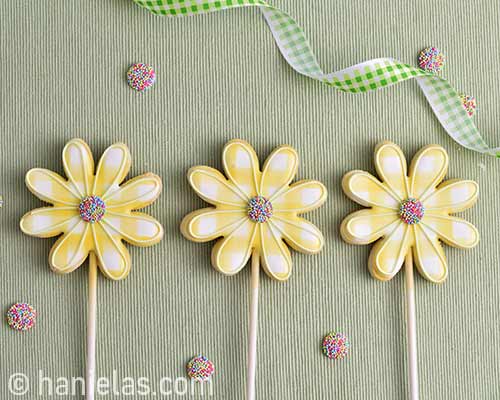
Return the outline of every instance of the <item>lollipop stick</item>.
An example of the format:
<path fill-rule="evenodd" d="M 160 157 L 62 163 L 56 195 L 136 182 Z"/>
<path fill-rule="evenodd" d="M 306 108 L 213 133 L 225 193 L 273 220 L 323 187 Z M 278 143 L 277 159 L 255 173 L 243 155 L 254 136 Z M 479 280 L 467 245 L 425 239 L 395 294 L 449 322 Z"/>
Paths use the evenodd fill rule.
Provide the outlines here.
<path fill-rule="evenodd" d="M 405 261 L 406 291 L 407 321 L 407 332 L 408 354 L 408 367 L 409 377 L 410 399 L 413 400 L 418 400 L 418 384 L 417 361 L 417 347 L 416 324 L 415 301 L 414 292 L 413 263 L 411 249 L 407 255 Z"/>
<path fill-rule="evenodd" d="M 89 280 L 88 303 L 87 326 L 87 354 L 86 377 L 85 383 L 86 389 L 85 391 L 87 400 L 94 400 L 95 365 L 95 355 L 96 333 L 96 312 L 97 304 L 96 306 L 97 288 L 97 270 L 96 255 L 92 252 L 90 252 L 89 261 Z"/>
<path fill-rule="evenodd" d="M 254 250 L 252 254 L 251 277 L 251 300 L 249 326 L 248 358 L 247 387 L 247 400 L 255 400 L 255 382 L 257 353 L 257 336 L 258 312 L 259 275 L 260 271 L 259 260 L 259 254 Z"/>

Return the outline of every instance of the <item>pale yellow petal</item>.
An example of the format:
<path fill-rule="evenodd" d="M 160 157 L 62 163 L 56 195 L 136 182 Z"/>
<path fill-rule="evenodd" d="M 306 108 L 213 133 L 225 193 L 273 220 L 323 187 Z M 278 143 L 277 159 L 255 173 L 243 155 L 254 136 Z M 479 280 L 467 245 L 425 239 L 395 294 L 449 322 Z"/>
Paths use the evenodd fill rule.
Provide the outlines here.
<path fill-rule="evenodd" d="M 239 225 L 226 237 L 219 240 L 214 247 L 212 251 L 212 264 L 216 270 L 227 275 L 233 275 L 240 271 L 247 263 L 250 257 L 254 243 L 254 239 L 259 227 L 249 219 Z"/>
<path fill-rule="evenodd" d="M 439 184 L 447 173 L 449 158 L 445 149 L 437 145 L 430 145 L 421 149 L 413 158 L 410 168 L 409 176 L 411 197 L 421 200 L 426 197 L 428 193 L 433 191 L 435 187 Z"/>
<path fill-rule="evenodd" d="M 428 280 L 435 283 L 441 283 L 447 278 L 447 264 L 445 255 L 442 247 L 435 232 L 421 224 L 414 225 L 415 233 L 414 262 L 421 275 Z"/>
<path fill-rule="evenodd" d="M 358 170 L 354 170 L 346 174 L 342 181 L 342 187 L 346 195 L 359 204 L 369 207 L 380 207 L 395 210 L 399 208 L 401 202 L 397 194 L 393 193 L 391 189 L 367 172 Z"/>
<path fill-rule="evenodd" d="M 298 166 L 298 155 L 295 149 L 289 146 L 282 146 L 275 149 L 268 157 L 263 165 L 260 192 L 259 194 L 272 201 L 276 195 L 287 189 L 296 174 Z"/>
<path fill-rule="evenodd" d="M 121 234 L 105 224 L 101 221 L 90 225 L 91 225 L 92 233 L 94 241 L 94 248 L 97 256 L 99 269 L 107 278 L 114 280 L 120 280 L 125 278 L 128 274 L 130 270 L 131 264 L 130 254 L 121 240 L 122 238 Z"/>
<path fill-rule="evenodd" d="M 347 216 L 342 222 L 340 230 L 342 237 L 346 242 L 353 244 L 367 244 L 375 241 L 391 232 L 391 227 L 394 228 L 394 224 L 400 220 L 399 214 L 395 211 L 384 209 L 365 209 L 353 213 Z"/>
<path fill-rule="evenodd" d="M 226 236 L 238 226 L 248 220 L 248 215 L 246 211 L 240 210 L 217 210 L 213 208 L 205 208 L 193 212 L 185 216 L 181 224 L 181 233 L 190 240 L 198 242 L 204 242 L 212 240 L 222 236 Z"/>
<path fill-rule="evenodd" d="M 23 233 L 30 235 L 44 238 L 56 236 L 71 229 L 75 224 L 81 220 L 77 207 L 46 207 L 32 210 L 24 215 L 20 222 L 20 227 Z"/>
<path fill-rule="evenodd" d="M 115 213 L 108 210 L 102 220 L 102 224 L 111 228 L 122 236 L 124 240 L 134 245 L 143 247 L 153 245 L 157 243 L 162 239 L 164 232 L 162 225 L 154 218 L 146 214 L 137 212 L 127 213 Z"/>
<path fill-rule="evenodd" d="M 324 244 L 324 239 L 320 230 L 312 223 L 293 214 L 276 213 L 266 222 L 277 229 L 288 245 L 289 245 L 294 249 L 303 253 L 314 254 L 318 253 L 322 248 Z"/>
<path fill-rule="evenodd" d="M 89 227 L 89 224 L 80 219 L 63 235 L 59 238 L 53 246 L 49 255 L 49 262 L 52 269 L 58 273 L 68 273 L 73 271 L 77 268 L 84 262 L 93 246 L 92 238 Z"/>
<path fill-rule="evenodd" d="M 260 178 L 259 162 L 256 153 L 250 144 L 242 140 L 232 140 L 225 145 L 223 152 L 223 165 L 227 176 L 232 183 L 239 188 L 240 192 L 244 193 L 248 198 L 248 200 L 257 195 Z"/>
<path fill-rule="evenodd" d="M 408 198 L 407 167 L 407 163 L 404 155 L 400 147 L 393 143 L 389 142 L 383 142 L 378 144 L 375 150 L 375 165 L 378 174 L 382 180 L 399 198 L 402 201 Z"/>
<path fill-rule="evenodd" d="M 290 252 L 284 241 L 280 231 L 271 224 L 267 223 L 263 223 L 260 227 L 260 256 L 262 263 L 262 267 L 268 276 L 279 281 L 284 281 L 288 279 L 291 273 L 292 263 Z"/>
<path fill-rule="evenodd" d="M 148 173 L 134 178 L 128 181 L 117 189 L 103 198 L 106 204 L 107 209 L 114 210 L 118 209 L 133 210 L 144 208 L 154 202 L 160 195 L 162 188 L 162 182 L 160 177 L 152 173 Z"/>
<path fill-rule="evenodd" d="M 375 278 L 382 280 L 389 280 L 399 271 L 408 252 L 412 243 L 413 237 L 413 233 L 410 226 L 402 222 L 398 222 L 392 225 L 396 227 L 387 236 L 376 243 L 371 250 L 369 258 L 369 270 Z"/>
<path fill-rule="evenodd" d="M 188 173 L 188 179 L 191 186 L 200 197 L 209 203 L 216 205 L 222 208 L 237 208 L 239 209 L 246 208 L 248 204 L 248 200 L 245 194 L 240 191 L 234 184 L 230 182 L 218 171 L 210 167 L 198 166 L 190 169 Z"/>
<path fill-rule="evenodd" d="M 68 182 L 59 175 L 49 170 L 45 169 L 36 168 L 30 170 L 26 175 L 25 181 L 28 188 L 35 196 L 46 202 L 54 204 L 56 206 L 78 206 L 81 200 L 81 198 L 75 188 Z"/>
<path fill-rule="evenodd" d="M 103 154 L 98 164 L 94 183 L 93 194 L 105 198 L 107 194 L 118 189 L 119 184 L 124 180 L 129 171 L 131 163 L 131 156 L 128 147 L 122 143 L 116 143 L 107 148 Z"/>
<path fill-rule="evenodd" d="M 317 181 L 307 180 L 303 180 L 292 185 L 275 197 L 275 199 L 271 201 L 274 211 L 303 213 L 319 207 L 326 201 L 327 195 L 327 191 L 324 185 Z"/>
<path fill-rule="evenodd" d="M 448 245 L 460 248 L 471 248 L 478 244 L 479 238 L 478 230 L 470 223 L 460 218 L 446 215 L 428 215 L 420 222 L 429 229 L 436 233 L 438 237 Z"/>
<path fill-rule="evenodd" d="M 477 200 L 479 191 L 478 183 L 468 180 L 448 180 L 442 184 L 426 198 L 422 202 L 427 213 L 429 212 L 433 213 L 437 212 L 452 213 L 460 212 L 473 206 Z"/>
<path fill-rule="evenodd" d="M 73 139 L 64 146 L 63 153 L 63 164 L 66 175 L 70 181 L 78 191 L 82 198 L 91 194 L 94 176 L 94 160 L 89 146 L 82 139 Z"/>

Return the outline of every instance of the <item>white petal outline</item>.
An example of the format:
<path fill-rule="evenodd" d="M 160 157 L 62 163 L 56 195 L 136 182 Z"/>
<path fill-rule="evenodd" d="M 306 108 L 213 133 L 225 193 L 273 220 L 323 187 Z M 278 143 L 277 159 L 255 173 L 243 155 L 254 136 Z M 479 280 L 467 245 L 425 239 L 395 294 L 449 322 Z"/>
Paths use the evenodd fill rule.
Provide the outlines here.
<path fill-rule="evenodd" d="M 210 207 L 197 210 L 186 215 L 181 222 L 181 233 L 189 240 L 197 242 L 206 242 L 211 241 L 219 237 L 224 236 L 224 233 L 233 231 L 233 228 L 240 225 L 248 219 L 247 213 L 245 209 L 237 210 L 223 210 Z M 191 226 L 199 218 L 203 218 L 212 215 L 223 215 L 227 214 L 241 214 L 241 218 L 229 224 L 225 225 L 221 228 L 209 234 L 203 236 L 195 235 Z"/>
<path fill-rule="evenodd" d="M 285 190 L 278 192 L 269 200 L 272 204 L 292 192 L 296 191 L 300 191 L 303 187 L 316 185 L 321 192 L 320 196 L 315 202 L 304 207 L 294 208 L 290 209 L 286 208 L 282 208 L 278 205 L 274 205 L 274 212 L 295 212 L 301 214 L 315 209 L 320 207 L 326 201 L 327 197 L 327 189 L 321 182 L 313 180 L 301 180 L 291 185 Z"/>
<path fill-rule="evenodd" d="M 101 221 L 103 224 L 108 226 L 122 236 L 123 239 L 132 244 L 136 246 L 144 247 L 153 245 L 159 242 L 162 238 L 164 233 L 162 225 L 154 218 L 147 214 L 138 212 L 126 213 L 118 213 L 107 211 L 105 215 Z M 125 220 L 130 219 L 140 221 L 146 221 L 149 223 L 155 224 L 158 231 L 156 235 L 146 240 L 139 240 L 126 233 L 123 229 L 119 228 L 112 223 L 106 216 L 107 215 L 113 216 L 117 218 L 121 218 Z"/>
<path fill-rule="evenodd" d="M 86 223 L 82 220 L 78 221 L 74 227 L 59 238 L 53 246 L 51 250 L 49 255 L 50 265 L 52 270 L 58 273 L 67 273 L 71 272 L 75 270 L 82 265 L 88 256 L 89 249 L 80 261 L 73 265 L 75 258 L 82 249 L 84 244 L 87 239 L 88 232 L 89 228 L 88 223 Z M 61 249 L 61 247 L 65 242 L 74 232 L 81 224 L 85 224 L 84 230 L 82 234 L 80 235 L 80 239 L 75 253 L 70 261 L 65 263 L 66 265 L 63 269 L 55 265 L 53 260 L 55 253 Z"/>
<path fill-rule="evenodd" d="M 315 254 L 319 253 L 322 249 L 324 245 L 324 238 L 321 232 L 314 224 L 309 221 L 305 219 L 301 218 L 295 221 L 288 218 L 282 218 L 278 215 L 275 214 L 266 222 L 272 225 L 275 229 L 281 233 L 281 235 L 287 244 L 289 244 L 294 250 L 299 251 L 303 253 L 310 254 Z M 277 220 L 286 225 L 290 225 L 296 228 L 304 231 L 313 236 L 317 238 L 318 242 L 320 243 L 319 248 L 313 250 L 304 246 L 293 239 L 286 229 L 283 229 L 273 221 Z M 307 227 L 302 224 L 307 224 Z"/>
<path fill-rule="evenodd" d="M 135 210 L 144 208 L 151 204 L 160 196 L 162 188 L 162 182 L 160 177 L 152 173 L 147 173 L 133 178 L 129 180 L 112 192 L 107 194 L 107 196 L 102 198 L 106 205 L 106 209 L 112 209 L 123 208 L 129 210 Z M 130 200 L 123 202 L 112 199 L 116 196 L 119 196 L 125 192 L 134 188 L 135 186 L 143 184 L 148 181 L 154 182 L 153 188 L 148 192 L 140 194 L 136 197 Z M 148 200 L 143 200 L 145 198 Z"/>
<path fill-rule="evenodd" d="M 433 232 L 444 242 L 448 245 L 459 248 L 465 249 L 469 249 L 474 247 L 478 244 L 479 240 L 479 233 L 476 227 L 472 224 L 464 219 L 452 216 L 439 214 L 428 214 L 419 222 L 428 229 Z M 464 224 L 466 226 L 474 233 L 475 239 L 472 243 L 465 244 L 464 242 L 460 243 L 458 239 L 445 233 L 441 229 L 430 226 L 432 225 L 428 221 L 433 219 L 447 221 L 451 225 L 454 223 Z"/>
<path fill-rule="evenodd" d="M 398 195 L 368 172 L 360 170 L 353 170 L 344 175 L 342 182 L 342 187 L 345 194 L 354 201 L 366 207 L 378 207 L 393 210 L 399 210 L 401 200 Z M 361 177 L 366 178 L 378 187 L 378 189 L 384 192 L 393 199 L 395 204 L 393 206 L 389 206 L 384 203 L 376 202 L 364 198 L 359 196 L 359 191 L 357 194 L 351 187 L 353 180 Z"/>
<path fill-rule="evenodd" d="M 340 231 L 342 237 L 347 243 L 354 244 L 367 244 L 372 243 L 384 236 L 389 232 L 391 226 L 397 222 L 400 222 L 400 217 L 396 211 L 388 211 L 388 209 L 381 209 L 375 208 L 373 209 L 363 209 L 352 213 L 345 217 L 341 224 Z M 358 219 L 367 218 L 382 218 L 386 216 L 389 222 L 383 224 L 379 229 L 372 231 L 367 235 L 363 236 L 354 232 L 350 228 L 350 224 Z"/>
<path fill-rule="evenodd" d="M 291 255 L 285 242 L 278 236 L 273 228 L 274 225 L 263 223 L 260 230 L 260 242 L 261 252 L 260 256 L 262 261 L 262 266 L 267 275 L 273 279 L 280 281 L 286 281 L 290 277 L 292 269 L 292 264 Z M 265 230 L 269 231 L 282 257 L 286 260 L 287 266 L 287 270 L 285 276 L 279 277 L 276 272 L 272 271 L 268 263 L 268 255 L 269 257 L 267 246 L 268 242 L 266 240 L 264 236 Z"/>
<path fill-rule="evenodd" d="M 94 169 L 94 160 L 89 146 L 82 139 L 73 139 L 64 146 L 63 153 L 63 165 L 66 175 L 80 195 L 83 198 L 91 194 L 91 182 L 94 177 L 93 175 Z M 76 147 L 82 162 L 79 165 L 83 173 L 83 193 L 79 186 L 79 182 L 73 175 L 72 168 L 69 164 L 68 158 L 70 158 L 70 147 Z M 86 160 L 90 161 L 88 165 L 84 162 Z"/>
<path fill-rule="evenodd" d="M 299 159 L 298 154 L 295 149 L 289 146 L 285 145 L 277 148 L 270 154 L 264 163 L 262 171 L 259 194 L 266 197 L 271 201 L 279 195 L 282 191 L 286 190 L 294 178 L 297 172 Z M 294 157 L 292 167 L 285 171 L 284 175 L 284 179 L 280 187 L 276 189 L 276 191 L 269 196 L 269 194 L 265 192 L 264 187 L 269 184 L 266 180 L 270 165 L 275 157 L 279 155 L 282 151 L 288 151 L 292 153 Z"/>
<path fill-rule="evenodd" d="M 107 195 L 111 189 L 116 189 L 120 183 L 124 180 L 130 169 L 131 163 L 131 157 L 130 152 L 127 146 L 123 143 L 115 143 L 107 148 L 102 155 L 99 161 L 96 171 L 92 193 L 94 194 L 98 194 L 97 186 L 101 179 L 101 175 L 104 167 L 104 163 L 107 161 L 107 157 L 111 151 L 119 149 L 123 152 L 123 156 L 120 161 L 120 165 L 114 176 L 110 182 L 106 182 L 107 188 L 98 196 L 104 199 Z M 109 171 L 108 167 L 105 171 Z"/>
<path fill-rule="evenodd" d="M 431 192 L 424 198 L 421 201 L 425 208 L 425 213 L 430 212 L 435 213 L 439 211 L 444 211 L 448 213 L 456 213 L 467 209 L 473 206 L 477 200 L 479 191 L 479 185 L 474 181 L 468 180 L 451 179 L 453 180 L 448 180 L 439 185 L 436 190 Z M 447 191 L 464 184 L 474 186 L 474 191 L 470 197 L 459 201 L 460 202 L 449 202 L 436 207 L 428 204 L 431 199 L 442 194 Z"/>
<path fill-rule="evenodd" d="M 234 275 L 243 269 L 248 262 L 252 252 L 255 245 L 255 239 L 257 231 L 259 227 L 257 223 L 252 223 L 250 219 L 248 219 L 236 227 L 229 235 L 219 239 L 215 246 L 214 246 L 212 250 L 212 254 L 211 258 L 213 267 L 218 271 L 226 275 Z M 236 269 L 229 271 L 229 272 L 220 267 L 219 259 L 222 254 L 224 250 L 224 246 L 231 240 L 234 238 L 235 233 L 246 224 L 253 224 L 252 231 L 250 235 L 250 238 L 246 244 L 245 256 L 241 264 Z"/>
<path fill-rule="evenodd" d="M 245 194 L 240 192 L 238 188 L 229 183 L 222 174 L 218 171 L 212 168 L 203 166 L 198 166 L 190 168 L 188 172 L 188 180 L 191 186 L 198 196 L 209 203 L 215 205 L 220 204 L 233 207 L 240 208 L 248 203 L 248 200 Z M 210 197 L 202 193 L 201 191 L 193 181 L 193 177 L 195 174 L 199 174 L 207 176 L 215 180 L 219 183 L 225 187 L 241 199 L 241 203 L 236 203 L 222 200 L 215 198 Z"/>
<path fill-rule="evenodd" d="M 238 180 L 231 172 L 232 168 L 228 163 L 228 158 L 227 153 L 231 147 L 237 146 L 248 155 L 251 163 L 251 167 L 253 184 L 256 194 L 259 194 L 260 171 L 259 168 L 258 159 L 254 149 L 250 144 L 242 140 L 237 139 L 228 142 L 224 147 L 222 157 L 224 170 L 231 183 L 237 187 L 240 192 L 244 195 L 247 202 L 251 200 L 251 193 L 247 193 Z"/>
<path fill-rule="evenodd" d="M 124 244 L 119 241 L 117 242 L 106 226 L 100 221 L 94 224 L 89 224 L 91 225 L 95 251 L 98 259 L 98 264 L 101 271 L 104 275 L 110 279 L 115 280 L 119 280 L 124 279 L 128 275 L 130 271 L 131 265 L 130 257 Z M 125 262 L 125 267 L 121 274 L 117 277 L 110 274 L 108 270 L 108 266 L 104 264 L 103 256 L 99 248 L 96 232 L 96 226 L 99 226 L 106 235 L 109 240 L 113 245 L 115 249 L 119 254 Z"/>
<path fill-rule="evenodd" d="M 381 179 L 400 200 L 400 203 L 407 198 L 410 191 L 407 176 L 407 164 L 405 156 L 400 147 L 393 143 L 388 141 L 377 144 L 375 151 L 375 164 L 376 170 Z M 396 153 L 401 171 L 400 178 L 403 182 L 403 188 L 396 188 L 393 181 L 393 178 L 389 176 L 386 169 L 381 160 L 382 154 L 386 149 L 390 149 Z M 403 193 L 399 193 L 399 189 L 403 189 Z"/>
<path fill-rule="evenodd" d="M 26 185 L 31 192 L 37 197 L 42 200 L 48 203 L 55 204 L 60 204 L 68 206 L 77 206 L 81 203 L 81 198 L 78 193 L 76 193 L 71 185 L 58 174 L 46 169 L 39 168 L 35 168 L 28 171 L 26 175 L 25 180 Z M 67 197 L 74 198 L 74 202 L 65 201 L 49 195 L 36 188 L 31 180 L 32 175 L 35 173 L 46 176 L 51 180 L 64 189 L 70 196 Z"/>
<path fill-rule="evenodd" d="M 414 229 L 415 243 L 413 250 L 415 258 L 415 264 L 419 272 L 423 277 L 431 282 L 436 283 L 442 283 L 447 278 L 448 270 L 447 261 L 442 247 L 439 242 L 437 237 L 434 239 L 431 237 L 424 226 L 420 224 L 413 225 Z M 428 267 L 422 263 L 423 256 L 421 253 L 421 239 L 423 238 L 428 241 L 434 251 L 437 255 L 441 263 L 444 270 L 444 274 L 438 279 L 434 279 L 426 269 Z"/>
<path fill-rule="evenodd" d="M 75 218 L 75 223 L 81 218 L 76 207 L 44 207 L 31 210 L 23 216 L 20 222 L 20 228 L 22 232 L 30 236 L 45 238 L 57 236 L 64 232 L 62 228 L 66 225 L 70 225 L 69 222 Z M 42 214 L 48 214 L 61 212 L 62 211 L 74 211 L 73 215 L 67 216 L 67 217 L 52 225 L 45 226 L 37 230 L 30 230 L 25 227 L 25 223 L 28 219 L 36 216 Z M 52 231 L 49 234 L 48 231 Z"/>
<path fill-rule="evenodd" d="M 421 201 L 427 197 L 429 193 L 433 191 L 436 186 L 442 181 L 448 170 L 449 157 L 445 149 L 438 145 L 430 145 L 420 149 L 411 161 L 409 176 L 410 190 L 411 197 L 417 198 Z M 431 152 L 436 151 L 440 152 L 442 157 L 441 164 L 439 171 L 433 170 L 434 176 L 427 184 L 427 187 L 419 193 L 416 194 L 415 181 L 422 173 L 421 167 L 420 163 L 427 153 Z"/>
<path fill-rule="evenodd" d="M 373 277 L 380 280 L 390 280 L 398 273 L 402 266 L 405 257 L 409 250 L 411 252 L 411 243 L 407 240 L 410 233 L 410 226 L 401 221 L 394 222 L 395 228 L 386 236 L 372 247 L 369 258 L 369 270 Z M 378 261 L 380 255 L 391 241 L 391 239 L 401 227 L 404 230 L 402 239 L 399 241 L 399 245 L 394 259 L 395 263 L 391 271 L 383 270 L 381 269 Z"/>

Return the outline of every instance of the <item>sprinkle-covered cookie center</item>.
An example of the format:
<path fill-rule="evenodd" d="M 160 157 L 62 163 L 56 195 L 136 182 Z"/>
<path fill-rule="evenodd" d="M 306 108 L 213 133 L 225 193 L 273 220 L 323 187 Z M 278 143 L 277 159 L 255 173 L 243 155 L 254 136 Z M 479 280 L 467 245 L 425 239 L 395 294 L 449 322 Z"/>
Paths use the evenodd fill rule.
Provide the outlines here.
<path fill-rule="evenodd" d="M 251 220 L 258 223 L 263 223 L 267 221 L 273 214 L 273 208 L 271 203 L 265 197 L 261 196 L 257 196 L 252 198 L 249 202 L 248 207 L 248 215 Z"/>
<path fill-rule="evenodd" d="M 421 202 L 413 198 L 409 198 L 402 202 L 399 211 L 400 219 L 407 224 L 412 225 L 418 223 L 423 218 L 425 210 Z"/>
<path fill-rule="evenodd" d="M 103 217 L 106 210 L 106 206 L 104 202 L 100 197 L 92 195 L 84 198 L 79 205 L 79 209 L 80 215 L 84 221 L 88 222 L 93 223 L 100 221 Z"/>

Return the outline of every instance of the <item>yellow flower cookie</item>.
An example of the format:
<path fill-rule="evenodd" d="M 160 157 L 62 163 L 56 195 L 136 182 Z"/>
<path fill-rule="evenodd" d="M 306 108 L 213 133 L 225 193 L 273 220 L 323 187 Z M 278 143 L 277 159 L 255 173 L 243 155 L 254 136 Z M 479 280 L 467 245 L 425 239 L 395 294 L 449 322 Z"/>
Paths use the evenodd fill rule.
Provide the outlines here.
<path fill-rule="evenodd" d="M 296 151 L 288 146 L 281 146 L 274 150 L 265 162 L 261 172 L 256 152 L 246 141 L 234 140 L 227 143 L 223 151 L 223 165 L 227 178 L 217 170 L 204 166 L 192 167 L 188 173 L 189 183 L 200 197 L 214 206 L 190 213 L 182 220 L 181 231 L 187 239 L 197 242 L 206 242 L 221 237 L 214 247 L 212 253 L 212 263 L 215 269 L 227 275 L 233 275 L 240 271 L 247 263 L 253 250 L 259 253 L 262 265 L 267 274 L 274 279 L 282 281 L 289 279 L 292 266 L 291 256 L 285 242 L 297 251 L 308 253 L 317 253 L 323 248 L 324 239 L 318 228 L 298 215 L 316 208 L 323 204 L 327 196 L 326 188 L 320 182 L 309 180 L 300 181 L 290 185 L 298 169 L 298 156 Z"/>
<path fill-rule="evenodd" d="M 412 250 L 416 265 L 421 275 L 430 281 L 437 283 L 443 282 L 447 275 L 447 267 L 446 258 L 440 241 L 452 246 L 462 248 L 472 248 L 479 242 L 478 230 L 466 220 L 449 215 L 472 207 L 478 196 L 478 185 L 472 180 L 448 180 L 438 186 L 446 174 L 448 167 L 448 156 L 445 150 L 437 145 L 430 145 L 421 149 L 412 160 L 408 175 L 406 160 L 400 148 L 392 142 L 382 142 L 375 149 L 375 166 L 381 181 L 365 171 L 351 171 L 344 176 L 342 186 L 346 195 L 359 204 L 371 208 L 355 212 L 346 217 L 342 223 L 340 232 L 344 240 L 353 244 L 366 244 L 378 241 L 373 247 L 369 259 L 369 270 L 372 276 L 380 280 L 389 280 L 399 271 L 407 254 Z"/>
<path fill-rule="evenodd" d="M 25 215 L 20 222 L 21 230 L 26 234 L 44 238 L 62 235 L 53 246 L 49 256 L 49 262 L 52 269 L 59 273 L 69 273 L 80 266 L 91 252 L 95 252 L 100 270 L 108 279 L 119 280 L 124 278 L 129 274 L 131 262 L 129 253 L 122 240 L 138 246 L 148 246 L 159 242 L 163 235 L 163 229 L 159 222 L 146 214 L 132 211 L 148 206 L 160 195 L 162 184 L 158 176 L 150 173 L 135 178 L 119 186 L 129 172 L 131 161 L 130 153 L 126 145 L 118 143 L 107 148 L 99 162 L 94 176 L 94 162 L 90 149 L 86 143 L 79 139 L 73 139 L 65 145 L 63 152 L 63 165 L 68 180 L 49 170 L 37 168 L 30 170 L 26 175 L 26 185 L 34 195 L 53 206 L 33 210 Z"/>

